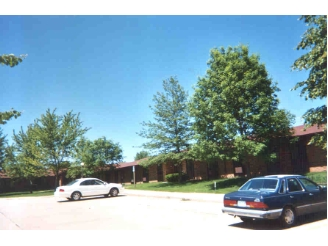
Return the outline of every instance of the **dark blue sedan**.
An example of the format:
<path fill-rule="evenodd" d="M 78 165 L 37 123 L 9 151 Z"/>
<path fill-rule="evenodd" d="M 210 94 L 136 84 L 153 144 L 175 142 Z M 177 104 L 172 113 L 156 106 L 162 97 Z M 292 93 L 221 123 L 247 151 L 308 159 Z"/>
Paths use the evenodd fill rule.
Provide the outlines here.
<path fill-rule="evenodd" d="M 298 175 L 268 175 L 270 176 L 259 177 L 248 180 L 238 191 L 226 194 L 224 197 L 224 207 L 221 212 L 234 216 L 238 216 L 242 221 L 247 222 L 257 219 L 279 219 L 283 227 L 290 227 L 294 225 L 298 216 L 327 210 L 327 190 L 326 186 L 321 186 L 304 176 Z"/>

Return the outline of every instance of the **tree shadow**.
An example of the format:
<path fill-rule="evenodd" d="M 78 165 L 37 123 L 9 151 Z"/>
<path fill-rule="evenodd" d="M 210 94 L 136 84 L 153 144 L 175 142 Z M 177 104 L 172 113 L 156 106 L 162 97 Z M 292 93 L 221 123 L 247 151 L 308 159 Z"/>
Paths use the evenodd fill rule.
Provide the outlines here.
<path fill-rule="evenodd" d="M 213 182 L 216 182 L 216 189 L 213 184 L 206 185 L 209 189 L 210 190 L 221 189 L 233 187 L 240 187 L 249 179 L 242 177 L 240 178 L 235 178 L 220 180 L 213 180 Z"/>

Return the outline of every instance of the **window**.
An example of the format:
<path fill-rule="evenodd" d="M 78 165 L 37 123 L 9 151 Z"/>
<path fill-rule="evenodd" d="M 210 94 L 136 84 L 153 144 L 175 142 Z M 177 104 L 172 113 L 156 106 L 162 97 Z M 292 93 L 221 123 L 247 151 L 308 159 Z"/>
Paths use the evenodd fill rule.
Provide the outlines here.
<path fill-rule="evenodd" d="M 249 181 L 239 190 L 275 190 L 277 186 L 278 180 L 276 179 L 254 179 Z"/>
<path fill-rule="evenodd" d="M 284 194 L 286 191 L 285 184 L 285 180 L 282 180 L 281 183 L 279 191 L 279 193 Z"/>
<path fill-rule="evenodd" d="M 87 181 L 83 181 L 80 185 L 81 186 L 91 185 L 91 180 L 85 180 Z"/>
<path fill-rule="evenodd" d="M 99 180 L 95 180 L 94 186 L 95 185 L 104 185 L 104 183 Z"/>
<path fill-rule="evenodd" d="M 302 183 L 306 190 L 311 191 L 319 190 L 319 186 L 317 184 L 310 180 L 305 178 L 301 178 L 299 179 L 301 183 Z"/>
<path fill-rule="evenodd" d="M 78 182 L 78 180 L 74 180 L 72 181 L 67 184 L 66 185 L 66 186 L 70 186 L 77 182 Z"/>
<path fill-rule="evenodd" d="M 301 190 L 303 190 L 301 186 L 298 181 L 294 178 L 289 178 L 287 184 L 288 184 L 288 188 L 289 192 L 303 191 Z"/>

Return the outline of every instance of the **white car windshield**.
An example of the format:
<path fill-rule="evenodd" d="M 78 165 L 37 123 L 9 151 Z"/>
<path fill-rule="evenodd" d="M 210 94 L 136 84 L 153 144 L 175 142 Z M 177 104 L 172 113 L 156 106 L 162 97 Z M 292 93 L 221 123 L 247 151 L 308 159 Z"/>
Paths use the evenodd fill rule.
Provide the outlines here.
<path fill-rule="evenodd" d="M 252 179 L 254 180 L 250 180 L 243 185 L 239 190 L 243 191 L 248 190 L 275 190 L 277 186 L 278 182 L 278 179 Z"/>

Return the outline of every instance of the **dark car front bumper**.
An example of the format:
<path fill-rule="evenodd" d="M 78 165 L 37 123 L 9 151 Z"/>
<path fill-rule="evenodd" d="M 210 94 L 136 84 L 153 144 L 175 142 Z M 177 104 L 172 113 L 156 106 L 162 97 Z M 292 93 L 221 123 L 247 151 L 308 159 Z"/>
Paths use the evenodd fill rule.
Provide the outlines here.
<path fill-rule="evenodd" d="M 222 207 L 222 212 L 233 216 L 246 217 L 252 218 L 269 219 L 278 219 L 281 215 L 283 209 L 277 209 L 266 211 L 250 209 L 244 209 L 229 207 L 224 207 L 223 209 Z"/>

